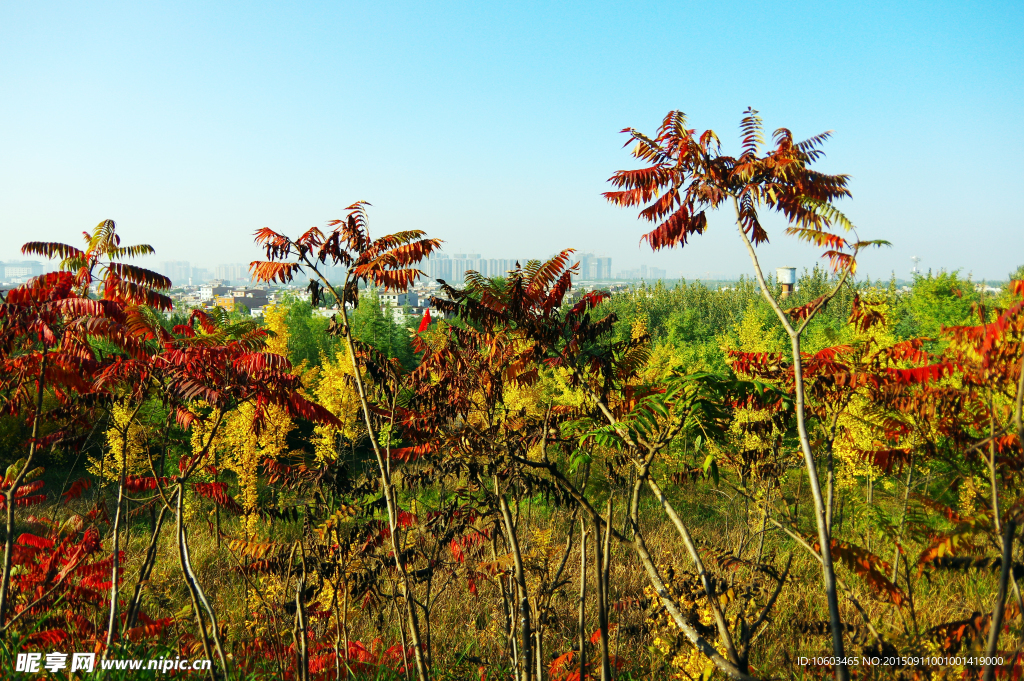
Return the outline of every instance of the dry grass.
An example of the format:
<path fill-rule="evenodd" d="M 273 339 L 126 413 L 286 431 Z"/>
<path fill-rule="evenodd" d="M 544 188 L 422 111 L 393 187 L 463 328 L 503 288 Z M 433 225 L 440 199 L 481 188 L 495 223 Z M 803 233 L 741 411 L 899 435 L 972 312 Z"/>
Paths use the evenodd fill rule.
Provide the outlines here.
<path fill-rule="evenodd" d="M 501 678 L 510 665 L 506 613 L 497 576 L 479 580 L 477 594 L 470 594 L 464 574 L 442 575 L 432 587 L 430 613 L 423 618 L 437 675 L 452 678 L 479 678 L 479 667 L 489 670 L 490 678 Z M 819 563 L 775 529 L 765 536 L 764 561 L 780 569 L 788 555 L 794 555 L 790 577 L 750 658 L 753 669 L 768 678 L 798 678 L 809 671 L 795 662 L 799 656 L 831 654 L 829 637 L 807 632 L 827 620 Z M 937 625 L 990 610 L 997 577 L 991 573 L 949 572 L 918 578 L 914 568 L 910 572 L 914 608 L 899 608 L 878 598 L 858 577 L 843 567 L 839 574 L 851 587 L 876 628 L 902 651 L 939 652 L 928 646 L 927 631 Z M 227 546 L 218 543 L 204 509 L 196 511 L 190 523 L 190 547 L 195 570 L 223 625 L 229 651 L 256 637 L 288 637 L 294 624 L 283 593 L 276 598 L 272 579 L 253 577 L 270 602 L 267 608 L 242 579 Z M 667 678 L 675 672 L 671 660 L 690 648 L 673 625 L 668 627 L 647 587 L 647 577 L 629 546 L 613 545 L 610 587 L 613 653 L 626 661 L 622 673 L 633 678 Z M 559 559 L 569 529 L 575 536 L 560 588 L 554 594 L 545 619 L 544 656 L 549 660 L 576 647 L 579 579 L 578 525 L 568 528 L 564 512 L 550 513 L 543 506 L 533 511 L 529 531 L 521 531 L 523 553 L 546 550 L 537 540 L 548 529 Z M 707 556 L 734 551 L 743 543 L 743 557 L 751 558 L 756 551 L 756 531 L 761 525 L 753 513 L 748 524 L 743 508 L 713 489 L 677 490 L 679 507 Z M 160 541 L 158 562 L 144 593 L 144 610 L 153 617 L 176 616 L 179 622 L 163 642 L 195 627 L 173 540 L 173 524 L 169 519 Z M 393 600 L 385 599 L 364 609 L 357 603 L 350 604 L 349 639 L 367 642 L 378 640 L 386 647 L 401 641 L 400 619 Z M 673 529 L 655 508 L 645 507 L 642 525 L 655 560 L 680 575 L 693 569 Z M 135 585 L 149 536 L 148 513 L 134 517 L 126 546 L 126 574 L 122 592 L 127 599 Z M 859 656 L 872 642 L 848 598 L 841 603 L 844 622 L 852 626 L 847 642 L 847 653 Z M 747 567 L 727 571 L 708 558 L 709 569 L 737 589 L 766 582 Z M 268 538 L 284 542 L 298 537 L 302 524 L 276 522 L 263 528 Z M 85 499 L 44 509 L 41 514 L 60 519 L 94 504 L 96 499 Z M 310 628 L 317 639 L 334 641 L 334 620 L 313 620 Z M 222 516 L 222 532 L 236 536 L 243 535 L 240 519 Z M 588 600 L 586 612 L 588 635 L 597 628 L 596 599 Z M 426 584 L 417 585 L 417 597 L 425 602 L 428 596 Z M 102 629 L 102 608 L 97 608 L 95 625 Z M 906 555 L 915 556 L 921 547 L 908 545 Z M 1015 646 L 1018 640 L 1005 637 L 1003 648 Z M 877 549 L 887 554 L 892 550 L 891 540 Z M 529 584 L 535 590 L 540 567 Z M 270 626 L 270 612 L 277 618 L 276 626 Z M 853 536 L 857 528 L 842 528 Z"/>

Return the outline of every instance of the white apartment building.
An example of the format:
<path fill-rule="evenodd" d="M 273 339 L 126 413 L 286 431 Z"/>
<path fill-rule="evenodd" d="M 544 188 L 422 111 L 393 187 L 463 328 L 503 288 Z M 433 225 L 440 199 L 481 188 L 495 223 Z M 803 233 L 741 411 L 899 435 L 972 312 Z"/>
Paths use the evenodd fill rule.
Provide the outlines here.
<path fill-rule="evenodd" d="M 210 301 L 219 296 L 226 295 L 232 289 L 222 281 L 214 281 L 200 287 L 199 292 L 199 299 L 204 302 Z"/>
<path fill-rule="evenodd" d="M 378 295 L 381 306 L 398 307 L 410 306 L 414 307 L 418 305 L 418 297 L 417 293 L 413 291 L 400 293 L 396 292 L 383 292 Z"/>

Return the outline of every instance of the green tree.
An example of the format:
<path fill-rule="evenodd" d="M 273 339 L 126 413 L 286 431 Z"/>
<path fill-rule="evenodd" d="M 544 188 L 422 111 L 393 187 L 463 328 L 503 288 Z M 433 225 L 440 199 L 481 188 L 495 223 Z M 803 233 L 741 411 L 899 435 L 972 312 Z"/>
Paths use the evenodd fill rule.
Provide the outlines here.
<path fill-rule="evenodd" d="M 916 277 L 910 294 L 902 298 L 896 315 L 899 320 L 895 329 L 896 334 L 902 338 L 920 337 L 938 338 L 943 327 L 971 324 L 975 318 L 973 306 L 981 300 L 970 278 L 961 279 L 958 271 L 951 272 L 941 271 L 936 275 L 929 271 L 927 275 Z"/>
<path fill-rule="evenodd" d="M 316 313 L 316 308 L 311 307 L 308 301 L 289 295 L 281 304 L 286 308 L 285 322 L 289 332 L 288 343 L 289 355 L 295 364 L 306 362 L 308 366 L 321 366 L 321 356 L 333 357 L 341 345 L 339 340 L 326 333 L 329 323 L 329 319 Z"/>
<path fill-rule="evenodd" d="M 388 357 L 397 358 L 408 369 L 416 365 L 416 356 L 411 344 L 410 334 L 408 328 L 397 323 L 391 310 L 382 310 L 377 292 L 373 288 L 360 297 L 360 304 L 349 316 L 353 334 L 355 338 L 371 346 Z"/>

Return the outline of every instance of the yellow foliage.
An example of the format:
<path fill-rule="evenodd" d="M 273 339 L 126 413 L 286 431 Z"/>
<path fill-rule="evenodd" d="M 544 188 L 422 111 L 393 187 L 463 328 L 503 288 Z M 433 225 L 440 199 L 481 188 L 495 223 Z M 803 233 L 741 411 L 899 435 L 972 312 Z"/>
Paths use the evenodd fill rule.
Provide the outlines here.
<path fill-rule="evenodd" d="M 559 367 L 543 374 L 548 380 L 548 390 L 552 393 L 552 402 L 558 406 L 580 407 L 588 401 L 588 397 L 585 391 L 579 388 L 573 388 L 570 384 L 571 374 L 569 370 L 563 367 Z"/>
<path fill-rule="evenodd" d="M 504 386 L 502 399 L 505 409 L 505 418 L 520 418 L 520 414 L 526 417 L 543 418 L 546 407 L 542 405 L 542 394 L 540 382 L 529 385 L 523 385 L 513 382 L 507 382 Z"/>
<path fill-rule="evenodd" d="M 258 434 L 254 426 L 255 408 L 251 403 L 245 403 L 226 415 L 221 431 L 214 445 L 220 456 L 220 465 L 225 469 L 234 472 L 237 477 L 241 494 L 241 504 L 245 513 L 245 532 L 249 537 L 255 532 L 259 518 L 256 512 L 258 501 L 258 467 L 263 458 L 277 459 L 287 451 L 287 436 L 294 428 L 293 420 L 282 406 L 269 405 Z M 289 331 L 285 322 L 286 310 L 277 304 L 266 307 L 264 315 L 266 328 L 274 334 L 267 340 L 265 347 L 266 352 L 288 356 Z M 195 449 L 201 429 L 193 429 L 193 448 Z M 292 368 L 297 375 L 302 367 Z"/>
<path fill-rule="evenodd" d="M 289 355 L 288 349 L 289 333 L 286 321 L 286 309 L 278 304 L 273 304 L 264 308 L 264 318 L 265 328 L 274 334 L 266 341 L 266 351 L 272 353 L 288 357 Z"/>
<path fill-rule="evenodd" d="M 969 515 L 974 513 L 976 505 L 976 499 L 982 496 L 981 488 L 975 476 L 967 476 L 960 486 L 959 491 L 958 507 L 961 514 Z"/>
<path fill-rule="evenodd" d="M 223 438 L 223 425 L 219 426 L 216 432 L 213 431 L 214 425 L 219 421 L 221 411 L 214 409 L 206 420 L 195 420 L 190 427 L 190 444 L 192 457 L 197 457 L 205 450 L 215 453 L 221 445 Z M 183 504 L 186 522 L 192 522 L 199 505 L 195 497 L 186 496 Z M 195 471 L 193 478 L 210 480 L 210 478 L 204 469 L 200 468 Z M 193 411 L 197 412 L 208 406 L 204 401 L 198 401 L 189 406 Z M 212 459 L 206 459 L 204 463 L 216 463 L 216 458 Z"/>
<path fill-rule="evenodd" d="M 250 404 L 243 404 L 236 410 L 229 414 L 223 427 L 222 445 L 224 450 L 223 467 L 236 473 L 241 491 L 241 504 L 246 514 L 245 525 L 247 535 L 251 535 L 256 529 L 257 519 L 255 512 L 258 500 L 258 466 L 261 456 L 252 425 L 255 408 Z"/>
<path fill-rule="evenodd" d="M 106 430 L 106 446 L 101 457 L 89 457 L 87 467 L 90 473 L 110 481 L 117 481 L 121 474 L 122 462 L 125 463 L 125 474 L 140 474 L 148 469 L 148 460 L 145 454 L 148 436 L 148 430 L 134 419 L 137 407 L 130 407 L 127 400 L 117 400 L 111 408 L 111 427 Z"/>
<path fill-rule="evenodd" d="M 642 381 L 654 383 L 664 379 L 683 368 L 684 362 L 678 348 L 666 343 L 659 343 L 654 347 L 648 362 L 641 372 Z"/>
<path fill-rule="evenodd" d="M 353 442 L 358 439 L 363 431 L 361 427 L 360 412 L 361 406 L 357 390 L 354 384 L 353 367 L 346 348 L 342 347 L 333 358 L 321 356 L 322 367 L 319 373 L 318 380 L 313 392 L 317 402 L 336 416 L 343 425 L 341 428 L 330 425 L 318 424 L 314 429 L 313 443 L 317 460 L 321 463 L 329 459 L 336 459 L 340 439 L 344 439 Z"/>
<path fill-rule="evenodd" d="M 638 314 L 634 320 L 631 327 L 631 339 L 635 341 L 647 334 L 647 318 L 646 314 Z"/>
<path fill-rule="evenodd" d="M 834 442 L 833 450 L 835 465 L 836 487 L 841 490 L 850 490 L 858 485 L 858 479 L 867 478 L 875 480 L 881 477 L 883 472 L 861 453 L 879 449 L 876 418 L 871 412 L 871 403 L 864 397 L 858 395 L 853 397 L 837 421 L 837 431 L 842 435 Z M 881 348 L 890 347 L 899 341 L 889 330 L 887 322 L 873 326 L 865 331 L 855 330 L 853 341 L 867 343 L 873 352 Z M 865 301 L 887 315 L 888 307 L 882 298 L 865 296 Z M 912 444 L 919 444 L 914 436 L 910 436 L 896 446 L 902 447 Z"/>
<path fill-rule="evenodd" d="M 247 402 L 227 415 L 220 435 L 215 443 L 221 454 L 221 465 L 236 474 L 241 492 L 241 504 L 245 512 L 245 525 L 247 534 L 252 535 L 259 521 L 256 512 L 258 501 L 258 464 L 265 458 L 278 459 L 287 450 L 287 435 L 294 427 L 292 419 L 282 407 L 271 405 L 268 409 L 258 434 L 254 427 L 255 407 Z"/>
<path fill-rule="evenodd" d="M 753 304 L 748 307 L 740 321 L 733 325 L 732 332 L 721 337 L 722 344 L 733 349 L 756 353 L 767 352 L 781 352 L 785 347 L 783 329 L 776 319 L 773 312 Z"/>
<path fill-rule="evenodd" d="M 553 531 L 550 527 L 546 529 L 536 529 L 532 530 L 532 540 L 528 557 L 533 560 L 548 563 L 556 559 L 557 556 L 561 554 L 563 547 L 553 541 Z"/>
<path fill-rule="evenodd" d="M 672 671 L 667 678 L 689 680 L 698 679 L 705 680 L 710 679 L 715 669 L 714 664 L 687 640 L 678 635 L 679 627 L 666 610 L 662 609 L 658 615 L 648 617 L 647 620 L 654 633 L 652 642 L 655 650 L 668 659 Z M 694 602 L 684 595 L 679 603 L 683 608 L 691 611 L 690 615 L 696 615 L 702 625 L 711 626 L 714 620 L 714 613 L 702 593 Z M 644 588 L 645 596 L 657 602 L 658 596 L 650 585 Z"/>

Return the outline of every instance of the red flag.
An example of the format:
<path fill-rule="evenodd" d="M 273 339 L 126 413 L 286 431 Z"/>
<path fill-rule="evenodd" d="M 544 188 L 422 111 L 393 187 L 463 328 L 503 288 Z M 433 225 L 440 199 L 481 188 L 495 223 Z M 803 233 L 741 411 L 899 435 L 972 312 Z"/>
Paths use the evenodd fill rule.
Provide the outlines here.
<path fill-rule="evenodd" d="M 422 333 L 428 329 L 431 319 L 429 309 L 428 307 L 425 311 L 418 329 L 418 333 Z"/>

